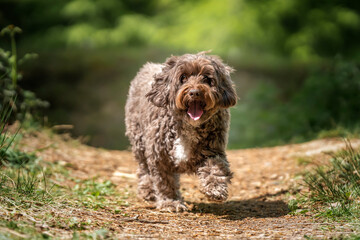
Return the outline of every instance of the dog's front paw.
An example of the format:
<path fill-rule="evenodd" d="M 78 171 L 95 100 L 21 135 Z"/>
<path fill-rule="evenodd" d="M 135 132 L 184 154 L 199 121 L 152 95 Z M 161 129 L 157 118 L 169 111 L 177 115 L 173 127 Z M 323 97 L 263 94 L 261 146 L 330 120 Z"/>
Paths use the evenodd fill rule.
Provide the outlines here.
<path fill-rule="evenodd" d="M 183 202 L 179 200 L 174 200 L 168 199 L 166 200 L 162 200 L 157 202 L 157 208 L 161 210 L 159 211 L 170 212 L 180 212 L 187 211 L 187 208 Z"/>
<path fill-rule="evenodd" d="M 228 198 L 228 194 L 227 185 L 225 184 L 216 184 L 210 183 L 212 184 L 209 184 L 202 189 L 203 194 L 204 193 L 208 200 L 213 201 L 220 202 L 224 201 Z"/>

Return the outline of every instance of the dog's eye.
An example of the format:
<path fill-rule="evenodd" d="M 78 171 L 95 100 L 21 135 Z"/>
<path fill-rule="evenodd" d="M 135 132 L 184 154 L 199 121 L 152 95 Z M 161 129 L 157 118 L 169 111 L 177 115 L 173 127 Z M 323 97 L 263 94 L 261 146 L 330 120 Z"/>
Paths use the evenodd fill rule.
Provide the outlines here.
<path fill-rule="evenodd" d="M 186 81 L 186 75 L 184 74 L 183 73 L 180 77 L 180 82 L 183 83 Z"/>
<path fill-rule="evenodd" d="M 204 76 L 203 81 L 210 86 L 212 86 L 213 81 L 212 80 L 210 77 L 206 76 Z"/>

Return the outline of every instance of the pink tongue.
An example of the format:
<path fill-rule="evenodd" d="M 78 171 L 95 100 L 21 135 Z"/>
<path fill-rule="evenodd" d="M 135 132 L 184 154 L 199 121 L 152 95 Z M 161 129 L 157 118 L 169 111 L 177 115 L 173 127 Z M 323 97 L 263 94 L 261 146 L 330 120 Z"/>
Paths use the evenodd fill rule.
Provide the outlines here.
<path fill-rule="evenodd" d="M 194 120 L 197 121 L 202 116 L 203 112 L 203 110 L 200 104 L 200 102 L 196 101 L 195 101 L 191 103 L 190 104 L 187 112 L 190 117 Z"/>

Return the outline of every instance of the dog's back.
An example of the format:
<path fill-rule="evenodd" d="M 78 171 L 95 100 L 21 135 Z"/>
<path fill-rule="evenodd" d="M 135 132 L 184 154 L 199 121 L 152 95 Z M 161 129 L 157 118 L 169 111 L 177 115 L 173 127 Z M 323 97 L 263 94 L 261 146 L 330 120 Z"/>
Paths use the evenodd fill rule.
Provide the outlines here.
<path fill-rule="evenodd" d="M 151 86 L 154 80 L 154 75 L 162 71 L 163 64 L 147 63 L 139 70 L 136 76 L 131 83 L 127 100 L 125 107 L 125 116 L 126 134 L 129 138 L 132 145 L 133 145 L 133 137 L 139 135 L 139 131 L 143 131 L 143 128 L 146 124 L 148 119 L 146 115 L 149 111 L 145 111 L 145 109 L 155 107 L 146 99 L 145 95 L 151 90 Z"/>

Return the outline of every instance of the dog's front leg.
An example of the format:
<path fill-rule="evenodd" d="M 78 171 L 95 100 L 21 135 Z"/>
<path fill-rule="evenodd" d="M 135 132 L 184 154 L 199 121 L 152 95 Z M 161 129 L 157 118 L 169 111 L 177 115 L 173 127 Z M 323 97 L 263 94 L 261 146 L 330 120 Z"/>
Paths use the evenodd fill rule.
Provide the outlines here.
<path fill-rule="evenodd" d="M 226 158 L 225 153 L 223 156 L 219 155 L 218 156 L 210 157 L 197 169 L 197 174 L 200 180 L 200 191 L 205 194 L 208 199 L 212 201 L 225 201 L 228 197 L 228 189 L 227 184 L 230 183 L 233 174 L 229 168 L 229 164 Z"/>
<path fill-rule="evenodd" d="M 179 189 L 179 174 L 174 173 L 167 168 L 163 165 L 157 162 L 156 164 L 151 164 L 150 169 L 151 178 L 153 185 L 155 191 L 156 203 L 157 208 L 163 211 L 180 212 L 187 210 L 187 208 L 183 203 Z"/>

